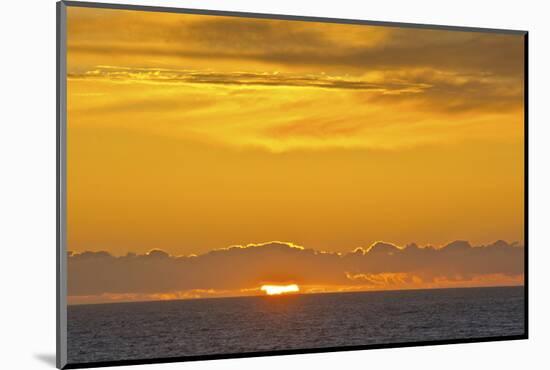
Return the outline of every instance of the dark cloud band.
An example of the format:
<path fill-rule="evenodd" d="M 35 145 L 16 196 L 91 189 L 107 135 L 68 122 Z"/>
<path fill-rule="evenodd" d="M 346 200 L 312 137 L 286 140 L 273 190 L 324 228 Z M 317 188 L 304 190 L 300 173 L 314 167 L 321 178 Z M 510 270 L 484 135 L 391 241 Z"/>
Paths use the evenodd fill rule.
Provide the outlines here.
<path fill-rule="evenodd" d="M 466 280 L 477 276 L 498 274 L 512 276 L 523 274 L 524 247 L 500 241 L 486 246 L 474 247 L 463 241 L 456 241 L 442 248 L 420 247 L 412 244 L 403 248 L 380 242 L 366 249 L 359 248 L 352 252 L 342 254 L 305 249 L 288 243 L 274 242 L 216 250 L 197 256 L 172 256 L 162 250 L 155 250 L 143 255 L 129 254 L 118 258 L 106 252 L 69 253 L 69 281 L 68 292 L 70 296 L 86 296 L 113 293 L 123 294 L 132 293 L 148 294 L 192 290 L 236 290 L 256 287 L 267 282 L 293 282 L 306 285 L 350 286 L 356 284 L 379 284 L 397 279 L 430 282 L 437 279 Z"/>

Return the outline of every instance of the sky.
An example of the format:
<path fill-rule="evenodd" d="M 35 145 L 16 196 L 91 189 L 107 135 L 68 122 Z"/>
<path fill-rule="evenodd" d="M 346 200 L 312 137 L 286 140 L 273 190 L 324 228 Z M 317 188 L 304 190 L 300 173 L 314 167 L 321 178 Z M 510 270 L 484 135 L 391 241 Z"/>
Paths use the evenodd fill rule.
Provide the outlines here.
<path fill-rule="evenodd" d="M 69 292 L 77 303 L 158 297 L 180 297 L 208 295 L 254 292 L 261 282 L 300 281 L 313 289 L 368 289 L 360 275 L 402 276 L 402 280 L 384 280 L 385 286 L 410 287 L 432 287 L 479 284 L 506 285 L 522 283 L 522 269 L 508 268 L 510 254 L 517 265 L 523 267 L 524 203 L 523 36 L 519 35 L 340 24 L 68 7 L 67 60 L 68 118 L 67 161 Z M 101 284 L 88 270 L 108 272 L 110 259 L 131 265 L 160 253 L 184 277 L 191 270 L 187 258 L 208 261 L 215 251 L 273 250 L 273 247 L 334 257 L 338 279 L 308 278 L 288 270 L 286 259 L 275 266 L 276 273 L 235 280 L 240 283 L 230 287 L 207 286 L 199 275 L 186 278 L 202 283 L 173 286 L 162 283 L 137 291 L 128 274 L 108 274 L 111 284 Z M 468 241 L 464 254 L 475 254 L 499 240 L 513 251 L 484 260 L 488 268 L 474 272 L 427 266 L 405 269 L 400 265 L 376 268 L 340 262 L 359 248 L 367 251 L 382 241 L 402 252 L 413 242 L 416 249 L 439 253 L 457 241 Z M 112 282 L 122 280 L 120 290 L 109 291 Z M 404 261 L 414 260 L 409 253 L 398 253 Z M 143 278 L 155 273 L 141 267 Z"/>

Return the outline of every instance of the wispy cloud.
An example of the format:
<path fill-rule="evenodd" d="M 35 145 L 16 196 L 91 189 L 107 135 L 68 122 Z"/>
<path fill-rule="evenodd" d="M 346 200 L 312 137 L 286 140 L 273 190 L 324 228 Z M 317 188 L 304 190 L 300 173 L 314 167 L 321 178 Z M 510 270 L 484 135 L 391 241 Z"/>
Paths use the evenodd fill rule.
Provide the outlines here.
<path fill-rule="evenodd" d="M 261 148 L 273 152 L 309 149 L 342 148 L 383 149 L 408 148 L 439 142 L 459 141 L 464 137 L 479 139 L 493 138 L 496 125 L 500 135 L 509 135 L 521 124 L 523 103 L 523 41 L 522 36 L 467 32 L 228 17 L 73 8 L 69 13 L 68 64 L 70 94 L 97 93 L 98 97 L 75 104 L 84 114 L 79 124 L 102 124 L 109 114 L 139 115 L 125 120 L 127 128 L 147 129 L 160 133 L 240 148 Z M 124 101 L 117 101 L 116 96 L 125 96 Z"/>
<path fill-rule="evenodd" d="M 474 70 L 503 75 L 516 75 L 523 70 L 523 42 L 521 36 L 496 34 L 356 25 L 352 25 L 230 17 L 145 13 L 99 10 L 93 11 L 71 8 L 71 15 L 69 47 L 76 53 L 101 55 L 112 60 L 122 60 L 125 56 L 132 55 L 144 58 L 156 56 L 183 60 L 208 58 L 213 64 L 223 60 L 237 60 L 283 66 L 334 69 L 349 71 L 380 69 L 419 68 L 443 67 L 448 70 L 463 71 Z M 86 22 L 78 22 L 79 17 L 86 17 Z M 128 33 L 128 24 L 133 26 Z"/>
<path fill-rule="evenodd" d="M 186 70 L 118 67 L 114 66 L 97 66 L 99 67 L 82 73 L 70 73 L 67 78 L 76 80 L 81 79 L 94 79 L 114 81 L 144 83 L 157 83 L 206 84 L 221 85 L 285 87 L 305 87 L 335 89 L 364 90 L 372 90 L 384 93 L 409 93 L 420 92 L 432 86 L 422 83 L 394 82 L 390 81 L 378 83 L 359 78 L 332 76 L 323 73 L 313 74 L 281 73 L 277 71 L 260 73 L 248 72 L 228 72 L 224 73 L 205 70 Z"/>
<path fill-rule="evenodd" d="M 82 104 L 73 104 L 71 109 L 82 113 L 79 125 L 99 125 L 119 114 L 126 118 L 118 122 L 131 129 L 142 129 L 238 147 L 264 148 L 274 153 L 296 149 L 339 148 L 367 148 L 372 149 L 408 147 L 469 137 L 496 137 L 492 125 L 519 128 L 523 103 L 523 87 L 514 79 L 501 78 L 487 73 L 459 73 L 425 69 L 396 71 L 372 71 L 359 75 L 335 75 L 321 72 L 247 71 L 108 66 L 102 65 L 68 75 L 73 97 L 79 98 L 78 90 L 88 94 Z M 498 135 L 504 135 L 511 130 L 501 130 Z"/>

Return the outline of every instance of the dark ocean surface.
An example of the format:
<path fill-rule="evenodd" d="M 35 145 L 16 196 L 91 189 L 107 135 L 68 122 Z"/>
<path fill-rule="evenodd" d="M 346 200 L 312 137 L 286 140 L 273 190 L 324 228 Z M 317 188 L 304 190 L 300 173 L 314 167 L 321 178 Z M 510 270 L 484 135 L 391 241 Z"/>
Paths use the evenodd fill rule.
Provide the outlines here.
<path fill-rule="evenodd" d="M 158 358 L 295 349 L 300 349 L 423 341 L 520 335 L 524 334 L 524 287 L 500 287 L 492 288 L 447 289 L 271 296 L 87 305 L 68 306 L 68 363 Z"/>

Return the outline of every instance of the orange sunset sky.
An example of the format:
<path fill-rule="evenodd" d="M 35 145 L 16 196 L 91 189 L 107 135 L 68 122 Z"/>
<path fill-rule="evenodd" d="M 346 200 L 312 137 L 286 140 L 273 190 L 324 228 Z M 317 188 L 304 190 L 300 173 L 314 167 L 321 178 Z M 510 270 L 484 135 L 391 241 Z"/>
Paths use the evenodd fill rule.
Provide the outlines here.
<path fill-rule="evenodd" d="M 253 294 L 262 283 L 300 283 L 310 291 L 521 284 L 523 278 L 524 206 L 524 38 L 519 34 L 468 32 L 87 8 L 67 7 L 68 116 L 67 166 L 69 277 L 70 303 Z M 225 285 L 203 274 L 213 268 Z M 179 283 L 163 281 L 162 273 Z"/>

